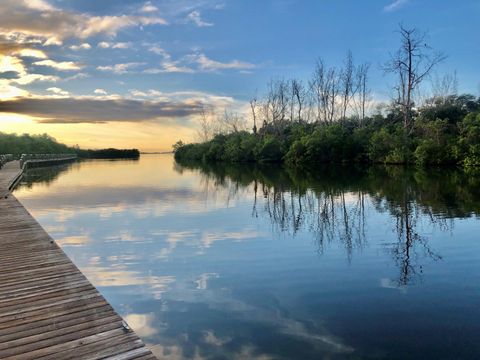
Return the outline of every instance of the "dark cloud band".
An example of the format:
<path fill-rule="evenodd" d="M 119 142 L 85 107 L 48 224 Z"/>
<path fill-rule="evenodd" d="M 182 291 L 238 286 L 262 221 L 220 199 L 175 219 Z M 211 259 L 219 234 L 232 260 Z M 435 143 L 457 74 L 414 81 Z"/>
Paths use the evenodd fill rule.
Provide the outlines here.
<path fill-rule="evenodd" d="M 185 118 L 191 115 L 199 114 L 202 110 L 202 103 L 198 101 L 179 102 L 169 101 L 145 101 L 125 99 L 114 99 L 70 98 L 22 98 L 15 100 L 0 101 L 0 113 L 15 113 L 28 115 L 39 118 L 38 122 L 43 123 L 70 124 L 81 123 L 132 122 L 151 121 L 160 120 L 164 122 L 174 121 L 179 122 L 186 122 Z"/>

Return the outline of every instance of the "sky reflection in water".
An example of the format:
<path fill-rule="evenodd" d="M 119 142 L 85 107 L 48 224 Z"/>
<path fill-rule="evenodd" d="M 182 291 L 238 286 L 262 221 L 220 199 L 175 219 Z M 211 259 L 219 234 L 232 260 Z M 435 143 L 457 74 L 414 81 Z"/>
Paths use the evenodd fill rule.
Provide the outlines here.
<path fill-rule="evenodd" d="M 480 183 L 477 176 L 467 176 L 457 171 L 406 171 L 399 168 L 383 168 L 364 171 L 347 168 L 320 169 L 314 173 L 296 173 L 273 167 L 200 167 L 194 164 L 185 168 L 175 163 L 170 155 L 145 155 L 138 161 L 91 161 L 60 167 L 31 171 L 15 194 L 86 275 L 159 357 L 170 359 L 194 358 L 199 359 L 247 358 L 270 359 L 384 359 L 403 358 L 440 359 L 480 357 L 480 284 L 479 239 Z"/>

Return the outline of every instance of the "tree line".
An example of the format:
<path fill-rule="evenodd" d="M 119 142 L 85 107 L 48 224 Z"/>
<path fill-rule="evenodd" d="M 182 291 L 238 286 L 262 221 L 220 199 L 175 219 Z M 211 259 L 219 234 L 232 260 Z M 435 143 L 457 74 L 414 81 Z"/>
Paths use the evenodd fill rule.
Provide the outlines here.
<path fill-rule="evenodd" d="M 284 162 L 296 165 L 306 165 L 324 162 L 361 162 L 433 165 L 445 164 L 480 165 L 480 99 L 470 94 L 458 94 L 456 75 L 447 75 L 442 78 L 432 76 L 434 67 L 445 59 L 445 55 L 432 49 L 426 42 L 426 34 L 416 29 L 410 29 L 400 26 L 400 47 L 382 67 L 383 72 L 395 75 L 396 83 L 392 91 L 392 99 L 388 106 L 375 108 L 372 93 L 368 83 L 371 65 L 367 63 L 356 64 L 352 55 L 349 51 L 340 67 L 330 67 L 321 59 L 317 60 L 309 81 L 297 79 L 274 79 L 268 83 L 266 93 L 261 97 L 254 96 L 250 101 L 251 123 L 245 116 L 226 110 L 220 115 L 213 109 L 206 107 L 201 116 L 197 143 L 186 144 L 179 140 L 174 146 L 175 158 L 179 161 L 192 160 L 238 162 Z M 421 99 L 420 87 L 428 79 L 432 80 L 432 96 Z"/>
<path fill-rule="evenodd" d="M 139 158 L 140 154 L 139 150 L 135 149 L 109 149 L 93 150 L 81 149 L 77 146 L 73 147 L 60 143 L 55 139 L 47 134 L 35 135 L 23 134 L 23 135 L 0 133 L 0 154 L 12 154 L 17 158 L 22 154 L 75 154 L 80 158 L 114 159 L 115 158 Z"/>

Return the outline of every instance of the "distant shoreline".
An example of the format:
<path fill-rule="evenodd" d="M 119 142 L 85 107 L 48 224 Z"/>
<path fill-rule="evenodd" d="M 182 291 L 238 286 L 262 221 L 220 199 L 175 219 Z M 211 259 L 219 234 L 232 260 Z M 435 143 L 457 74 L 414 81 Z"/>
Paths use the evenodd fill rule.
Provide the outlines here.
<path fill-rule="evenodd" d="M 172 151 L 165 151 L 163 152 L 140 152 L 141 155 L 159 154 L 171 154 L 175 153 Z"/>

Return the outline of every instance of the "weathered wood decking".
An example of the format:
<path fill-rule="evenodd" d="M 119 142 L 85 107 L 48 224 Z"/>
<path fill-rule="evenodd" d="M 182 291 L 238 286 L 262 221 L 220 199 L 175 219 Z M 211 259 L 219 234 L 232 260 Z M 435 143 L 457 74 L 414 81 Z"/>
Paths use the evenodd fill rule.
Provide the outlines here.
<path fill-rule="evenodd" d="M 23 359 L 113 359 L 118 360 L 135 359 L 139 360 L 156 359 L 134 332 L 125 328 L 121 318 L 14 196 L 7 189 L 19 172 L 19 162 L 10 162 L 0 170 L 0 251 L 0 359 Z"/>

